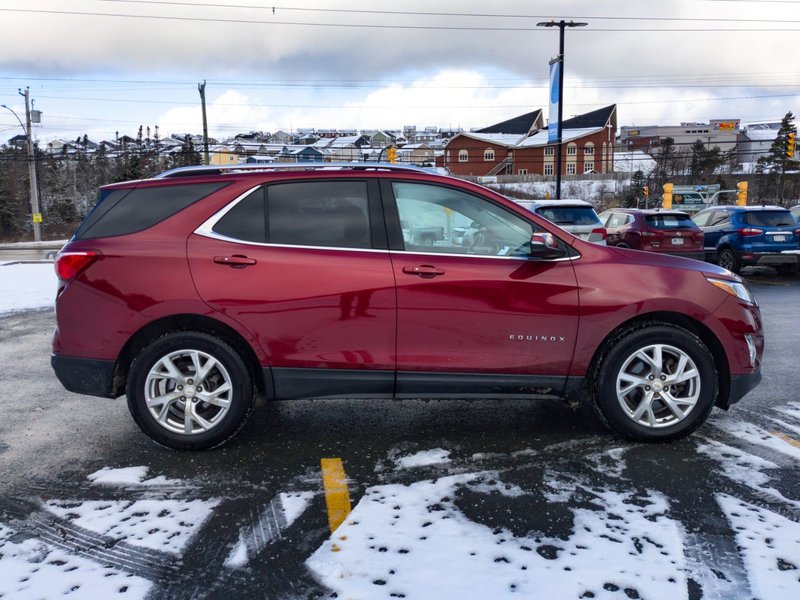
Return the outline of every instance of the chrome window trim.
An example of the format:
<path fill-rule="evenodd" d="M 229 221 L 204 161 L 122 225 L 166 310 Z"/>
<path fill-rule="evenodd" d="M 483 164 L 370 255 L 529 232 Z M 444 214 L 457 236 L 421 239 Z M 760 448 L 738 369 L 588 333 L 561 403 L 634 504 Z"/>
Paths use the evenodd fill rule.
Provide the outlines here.
<path fill-rule="evenodd" d="M 318 246 L 256 242 L 232 238 L 213 231 L 213 227 L 231 210 L 252 193 L 261 188 L 264 184 L 258 184 L 241 194 L 228 204 L 216 212 L 193 231 L 194 234 L 224 242 L 247 246 L 318 250 L 377 253 L 396 254 L 412 254 L 430 256 L 462 257 L 488 259 L 517 260 L 523 261 L 528 260 L 535 260 L 543 262 L 559 262 L 577 260 L 580 255 L 554 259 L 536 259 L 514 256 L 481 255 L 477 254 L 443 253 L 365 248 Z"/>

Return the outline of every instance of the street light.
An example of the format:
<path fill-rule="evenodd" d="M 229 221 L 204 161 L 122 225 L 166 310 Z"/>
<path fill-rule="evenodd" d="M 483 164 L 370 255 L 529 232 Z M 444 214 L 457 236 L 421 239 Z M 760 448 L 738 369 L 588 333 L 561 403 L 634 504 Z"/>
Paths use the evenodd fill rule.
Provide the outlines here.
<path fill-rule="evenodd" d="M 26 107 L 26 125 L 24 125 L 16 112 L 6 105 L 0 105 L 11 112 L 15 116 L 26 135 L 27 141 L 27 152 L 29 167 L 30 195 L 30 201 L 32 213 L 34 241 L 41 241 L 41 216 L 39 209 L 38 189 L 35 163 L 34 148 L 31 129 L 31 116 L 29 88 L 26 88 L 25 91 L 19 90 L 19 94 L 25 97 Z"/>
<path fill-rule="evenodd" d="M 558 106 L 557 139 L 556 183 L 556 189 L 555 198 L 560 200 L 561 196 L 562 151 L 562 126 L 563 104 L 564 57 L 564 49 L 565 27 L 583 27 L 589 23 L 560 20 L 560 21 L 539 22 L 536 26 L 549 27 L 559 27 L 559 56 L 554 60 L 560 63 L 558 78 L 559 99 Z"/>

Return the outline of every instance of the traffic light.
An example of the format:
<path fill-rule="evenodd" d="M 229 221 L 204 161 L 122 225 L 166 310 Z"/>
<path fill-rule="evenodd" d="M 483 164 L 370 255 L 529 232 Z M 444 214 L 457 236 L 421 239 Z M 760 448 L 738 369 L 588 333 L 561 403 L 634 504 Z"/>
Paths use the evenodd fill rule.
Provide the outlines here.
<path fill-rule="evenodd" d="M 796 138 L 796 133 L 792 131 L 787 134 L 786 147 L 785 154 L 788 158 L 793 159 L 795 154 Z"/>
<path fill-rule="evenodd" d="M 649 186 L 645 185 L 644 185 L 642 189 L 643 194 L 646 199 L 649 195 Z"/>
<path fill-rule="evenodd" d="M 670 209 L 672 208 L 673 190 L 673 183 L 667 183 L 663 185 L 662 208 Z"/>
<path fill-rule="evenodd" d="M 392 163 L 396 163 L 397 161 L 397 149 L 393 147 L 390 147 L 387 151 L 387 156 L 388 162 Z"/>
<path fill-rule="evenodd" d="M 737 199 L 736 204 L 740 206 L 746 206 L 747 202 L 748 181 L 742 181 L 737 183 Z"/>

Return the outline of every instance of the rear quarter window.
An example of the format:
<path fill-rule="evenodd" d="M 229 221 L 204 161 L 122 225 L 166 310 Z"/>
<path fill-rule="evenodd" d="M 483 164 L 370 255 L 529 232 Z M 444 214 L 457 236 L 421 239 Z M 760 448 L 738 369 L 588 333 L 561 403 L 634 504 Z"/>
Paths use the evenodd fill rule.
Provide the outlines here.
<path fill-rule="evenodd" d="M 123 235 L 133 233 L 147 229 L 194 203 L 226 186 L 229 182 L 161 186 L 113 190 L 109 192 L 102 192 L 96 205 L 76 231 L 75 239 L 99 238 Z"/>

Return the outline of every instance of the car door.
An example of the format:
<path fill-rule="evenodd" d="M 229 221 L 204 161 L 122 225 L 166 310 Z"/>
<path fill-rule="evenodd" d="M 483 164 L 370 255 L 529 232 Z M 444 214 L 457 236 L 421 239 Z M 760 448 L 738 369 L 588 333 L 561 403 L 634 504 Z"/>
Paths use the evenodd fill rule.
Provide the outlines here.
<path fill-rule="evenodd" d="M 394 281 L 376 180 L 343 179 L 339 180 L 282 182 L 259 186 L 236 200 L 203 224 L 188 240 L 188 257 L 197 292 L 210 307 L 239 322 L 254 335 L 268 356 L 277 398 L 344 395 L 389 396 L 393 395 L 396 316 Z"/>
<path fill-rule="evenodd" d="M 724 210 L 716 210 L 711 213 L 708 219 L 705 226 L 700 226 L 704 233 L 704 247 L 707 260 L 716 260 L 717 256 L 718 246 L 722 237 L 732 232 L 732 224 L 730 211 Z"/>
<path fill-rule="evenodd" d="M 482 196 L 448 186 L 396 180 L 382 183 L 397 291 L 398 324 L 397 347 L 397 392 L 399 396 L 441 392 L 446 395 L 499 394 L 526 391 L 531 394 L 544 390 L 561 392 L 572 360 L 578 323 L 578 293 L 571 249 L 553 237 L 560 251 L 549 259 L 532 259 L 530 252 L 531 234 L 543 231 L 526 218 Z M 403 242 L 400 221 L 419 226 L 441 226 L 446 237 L 432 246 L 417 246 Z M 474 222 L 480 226 L 467 247 L 453 243 L 450 233 L 460 222 Z"/>

